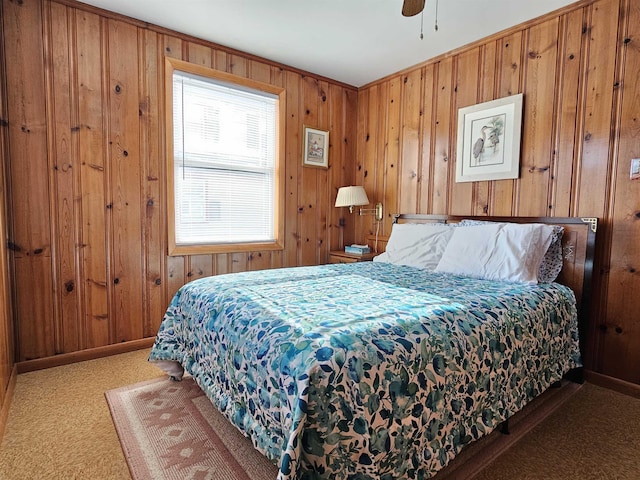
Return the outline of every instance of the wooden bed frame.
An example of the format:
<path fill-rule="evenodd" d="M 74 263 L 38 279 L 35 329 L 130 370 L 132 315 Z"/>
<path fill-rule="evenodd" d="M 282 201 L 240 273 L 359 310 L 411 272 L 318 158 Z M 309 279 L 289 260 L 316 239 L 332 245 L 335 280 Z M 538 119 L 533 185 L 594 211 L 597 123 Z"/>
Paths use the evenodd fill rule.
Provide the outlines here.
<path fill-rule="evenodd" d="M 564 230 L 562 239 L 563 267 L 556 281 L 571 288 L 575 293 L 578 309 L 579 334 L 580 348 L 584 353 L 584 343 L 588 328 L 596 237 L 598 219 L 591 217 L 526 217 L 480 216 L 436 215 L 429 214 L 393 214 L 393 223 L 457 223 L 464 219 L 498 222 L 523 223 L 541 223 L 562 226 Z M 389 237 L 369 235 L 366 239 L 371 246 L 377 241 L 377 251 L 382 253 L 385 249 Z M 571 381 L 583 382 L 583 368 L 574 370 L 567 376 Z"/>

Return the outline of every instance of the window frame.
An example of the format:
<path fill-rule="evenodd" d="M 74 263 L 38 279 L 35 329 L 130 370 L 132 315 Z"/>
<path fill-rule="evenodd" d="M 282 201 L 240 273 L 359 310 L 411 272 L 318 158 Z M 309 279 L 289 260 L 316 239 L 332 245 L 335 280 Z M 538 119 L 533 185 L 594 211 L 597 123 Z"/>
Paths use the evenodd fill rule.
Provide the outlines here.
<path fill-rule="evenodd" d="M 165 57 L 165 84 L 166 154 L 166 165 L 168 256 L 173 256 L 224 253 L 257 251 L 284 250 L 284 186 L 286 103 L 286 93 L 284 88 L 231 74 L 169 57 Z M 173 71 L 178 71 L 201 76 L 217 81 L 261 91 L 277 96 L 276 105 L 276 115 L 274 191 L 273 205 L 274 209 L 274 240 L 265 242 L 225 243 L 217 243 L 180 245 L 176 243 L 176 227 L 174 161 L 173 89 Z"/>

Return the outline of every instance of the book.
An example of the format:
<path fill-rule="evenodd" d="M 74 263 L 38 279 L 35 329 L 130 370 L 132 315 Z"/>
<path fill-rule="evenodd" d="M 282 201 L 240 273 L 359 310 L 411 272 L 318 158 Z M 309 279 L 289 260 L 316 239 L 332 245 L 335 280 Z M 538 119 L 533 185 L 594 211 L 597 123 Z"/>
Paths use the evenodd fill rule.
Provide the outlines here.
<path fill-rule="evenodd" d="M 354 244 L 349 246 L 345 246 L 345 252 L 348 253 L 361 255 L 363 254 L 370 253 L 370 249 L 369 249 L 368 245 L 362 245 Z"/>

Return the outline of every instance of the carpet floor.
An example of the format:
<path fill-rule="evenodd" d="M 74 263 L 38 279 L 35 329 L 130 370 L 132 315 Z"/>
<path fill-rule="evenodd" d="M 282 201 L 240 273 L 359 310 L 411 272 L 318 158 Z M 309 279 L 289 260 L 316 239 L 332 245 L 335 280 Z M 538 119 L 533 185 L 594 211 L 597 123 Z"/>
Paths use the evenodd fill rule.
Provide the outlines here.
<path fill-rule="evenodd" d="M 106 396 L 130 471 L 134 480 L 180 480 L 186 478 L 205 478 L 219 480 L 274 480 L 277 476 L 277 468 L 254 449 L 249 439 L 245 437 L 218 412 L 191 378 L 176 382 L 161 378 L 107 391 Z M 550 389 L 532 402 L 517 416 L 510 420 L 510 435 L 504 435 L 497 431 L 466 448 L 447 468 L 440 472 L 434 480 L 470 480 L 492 461 L 518 441 L 577 392 L 582 386 L 564 381 L 561 388 Z"/>
<path fill-rule="evenodd" d="M 130 479 L 129 470 L 104 395 L 106 391 L 165 376 L 159 370 L 146 362 L 148 349 L 106 358 L 19 375 L 4 437 L 0 446 L 0 480 L 101 479 Z M 586 383 L 562 403 L 557 410 L 520 439 L 482 470 L 473 474 L 474 480 L 555 479 L 579 480 L 613 479 L 640 479 L 640 400 Z M 459 478 L 456 473 L 448 478 Z"/>

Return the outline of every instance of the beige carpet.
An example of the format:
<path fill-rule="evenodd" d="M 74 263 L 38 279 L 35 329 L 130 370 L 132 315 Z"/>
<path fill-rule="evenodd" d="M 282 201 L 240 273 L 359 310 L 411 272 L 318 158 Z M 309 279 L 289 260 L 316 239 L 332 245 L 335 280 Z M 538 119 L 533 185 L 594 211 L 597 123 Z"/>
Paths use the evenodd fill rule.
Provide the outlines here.
<path fill-rule="evenodd" d="M 0 480 L 127 480 L 130 476 L 104 395 L 105 391 L 156 377 L 164 377 L 163 372 L 146 361 L 149 351 L 143 350 L 114 356 L 22 374 L 18 375 L 14 397 L 10 409 L 8 421 L 0 450 Z"/>
<path fill-rule="evenodd" d="M 206 478 L 218 480 L 274 480 L 278 469 L 253 448 L 251 443 L 215 409 L 190 377 L 181 382 L 159 379 L 120 388 L 105 393 L 129 468 L 135 480 L 180 480 L 186 478 Z M 532 402 L 517 416 L 510 420 L 510 435 L 504 435 L 497 431 L 466 448 L 446 469 L 439 473 L 435 480 L 465 480 L 470 479 L 523 437 L 577 392 L 581 386 L 565 381 L 562 388 L 551 389 Z"/>
<path fill-rule="evenodd" d="M 132 477 L 136 480 L 181 480 L 187 478 L 194 478 L 222 480 L 274 480 L 277 476 L 277 468 L 253 448 L 249 439 L 244 436 L 223 416 L 218 412 L 191 378 L 187 377 L 182 382 L 173 382 L 167 379 L 154 380 L 105 392 Z"/>
<path fill-rule="evenodd" d="M 128 479 L 130 475 L 104 395 L 109 390 L 164 376 L 160 370 L 146 362 L 148 349 L 116 356 L 19 375 L 4 437 L 0 446 L 0 480 L 46 480 L 89 479 L 93 480 Z M 640 400 L 587 383 L 568 399 L 551 415 L 475 476 L 473 480 L 553 480 L 640 479 Z M 455 473 L 448 478 L 460 478 Z"/>

